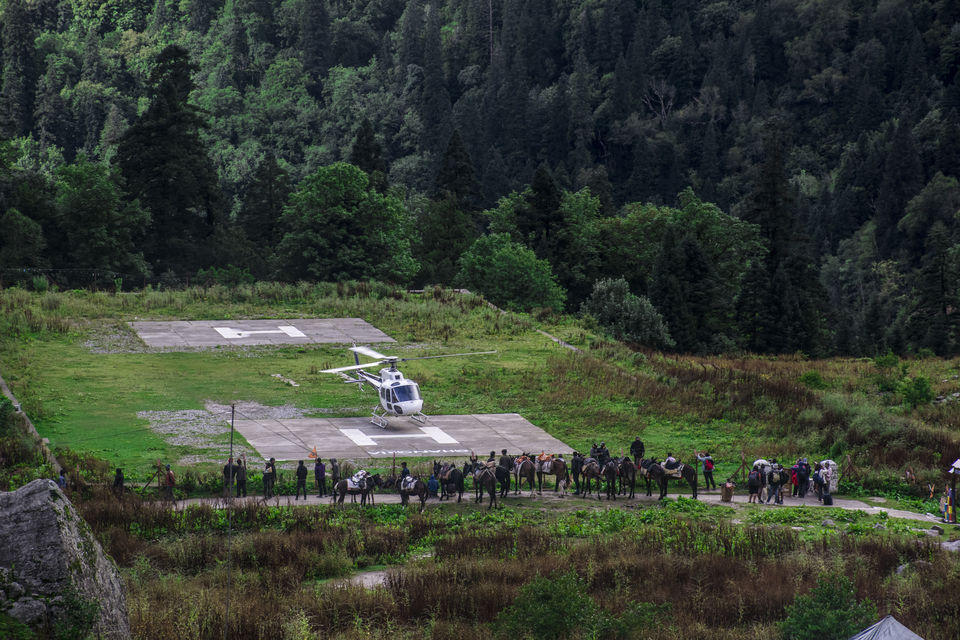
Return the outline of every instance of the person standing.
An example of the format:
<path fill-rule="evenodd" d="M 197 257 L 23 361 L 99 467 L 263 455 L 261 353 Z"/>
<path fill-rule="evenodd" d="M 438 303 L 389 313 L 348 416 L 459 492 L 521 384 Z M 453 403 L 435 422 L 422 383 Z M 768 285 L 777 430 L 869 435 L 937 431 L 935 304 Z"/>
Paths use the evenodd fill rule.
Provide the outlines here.
<path fill-rule="evenodd" d="M 122 495 L 124 490 L 124 475 L 121 468 L 117 468 L 116 471 L 112 487 L 114 493 L 119 499 Z"/>
<path fill-rule="evenodd" d="M 771 470 L 768 475 L 768 495 L 766 503 L 769 504 L 771 500 L 775 500 L 775 504 L 782 504 L 781 488 L 785 481 L 786 472 L 779 463 L 773 460 Z"/>
<path fill-rule="evenodd" d="M 265 465 L 263 476 L 264 492 L 264 499 L 269 499 L 273 497 L 273 488 L 276 477 L 275 458 L 271 458 Z"/>
<path fill-rule="evenodd" d="M 247 497 L 246 480 L 246 462 L 244 456 L 237 460 L 236 469 L 236 497 Z"/>
<path fill-rule="evenodd" d="M 305 500 L 307 499 L 306 485 L 306 481 L 308 474 L 308 472 L 304 464 L 303 460 L 299 460 L 296 472 L 296 481 L 297 479 L 295 499 L 296 501 L 299 497 L 302 488 L 303 495 Z"/>
<path fill-rule="evenodd" d="M 61 467 L 57 481 L 58 486 L 62 491 L 66 491 L 67 483 L 65 474 L 65 470 Z"/>
<path fill-rule="evenodd" d="M 325 474 L 326 470 L 325 465 L 319 457 L 316 460 L 314 471 L 316 487 L 318 491 L 318 497 L 323 497 L 325 494 Z"/>
<path fill-rule="evenodd" d="M 799 498 L 804 499 L 809 490 L 810 468 L 806 458 L 801 458 L 798 467 L 797 475 L 798 479 L 798 494 Z"/>
<path fill-rule="evenodd" d="M 636 436 L 634 441 L 630 444 L 630 453 L 633 457 L 635 466 L 639 468 L 640 462 L 643 458 L 645 451 L 645 447 L 639 436 Z"/>
<path fill-rule="evenodd" d="M 584 461 L 584 457 L 578 452 L 574 450 L 570 466 L 572 478 L 575 485 L 575 491 L 574 495 L 580 495 L 580 479 L 582 472 Z"/>
<path fill-rule="evenodd" d="M 761 473 L 759 466 L 755 465 L 749 473 L 748 476 L 749 503 L 755 503 L 759 501 L 759 494 L 762 486 Z"/>
<path fill-rule="evenodd" d="M 340 467 L 338 462 L 336 458 L 331 458 L 331 494 L 340 480 Z"/>
<path fill-rule="evenodd" d="M 716 485 L 713 477 L 714 465 L 713 460 L 708 451 L 703 454 L 697 453 L 696 456 L 702 467 L 705 485 L 705 490 L 711 489 L 711 484 L 713 489 L 716 489 Z"/>
<path fill-rule="evenodd" d="M 168 463 L 166 466 L 164 477 L 164 490 L 166 498 L 175 503 L 174 488 L 175 490 L 176 482 L 175 475 Z"/>
<path fill-rule="evenodd" d="M 231 497 L 232 495 L 236 471 L 233 462 L 233 458 L 231 457 L 223 468 L 222 472 L 223 476 L 223 497 Z"/>

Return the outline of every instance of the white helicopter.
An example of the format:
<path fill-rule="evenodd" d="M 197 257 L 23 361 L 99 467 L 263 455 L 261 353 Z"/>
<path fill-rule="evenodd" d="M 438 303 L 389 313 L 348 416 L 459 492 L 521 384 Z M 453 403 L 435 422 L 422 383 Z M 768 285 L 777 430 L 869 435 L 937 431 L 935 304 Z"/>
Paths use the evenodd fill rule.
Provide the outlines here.
<path fill-rule="evenodd" d="M 493 354 L 497 351 L 489 351 L 406 358 L 384 355 L 368 347 L 362 346 L 354 346 L 349 349 L 354 353 L 355 365 L 322 370 L 321 373 L 337 373 L 349 384 L 358 384 L 361 391 L 365 382 L 370 384 L 379 392 L 379 404 L 373 407 L 371 423 L 383 428 L 388 427 L 388 416 L 404 416 L 422 424 L 426 421 L 427 416 L 422 413 L 423 402 L 418 383 L 405 377 L 397 368 L 397 363 L 412 360 L 429 359 L 460 356 Z M 378 376 L 364 370 L 383 364 L 390 365 L 381 369 Z M 361 364 L 359 360 L 359 354 L 378 360 L 375 362 Z M 346 371 L 355 371 L 356 379 L 347 375 Z"/>

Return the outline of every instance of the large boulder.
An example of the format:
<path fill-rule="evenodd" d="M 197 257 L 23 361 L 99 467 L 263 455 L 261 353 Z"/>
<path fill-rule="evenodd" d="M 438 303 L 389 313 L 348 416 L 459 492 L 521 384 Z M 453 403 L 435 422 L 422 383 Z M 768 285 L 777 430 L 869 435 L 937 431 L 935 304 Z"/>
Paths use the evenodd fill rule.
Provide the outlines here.
<path fill-rule="evenodd" d="M 98 637 L 113 639 L 129 638 L 130 630 L 122 583 L 114 562 L 106 555 L 87 524 L 79 515 L 65 494 L 51 480 L 36 480 L 14 492 L 0 492 L 0 611 L 37 630 L 51 630 L 64 627 L 89 628 Z"/>

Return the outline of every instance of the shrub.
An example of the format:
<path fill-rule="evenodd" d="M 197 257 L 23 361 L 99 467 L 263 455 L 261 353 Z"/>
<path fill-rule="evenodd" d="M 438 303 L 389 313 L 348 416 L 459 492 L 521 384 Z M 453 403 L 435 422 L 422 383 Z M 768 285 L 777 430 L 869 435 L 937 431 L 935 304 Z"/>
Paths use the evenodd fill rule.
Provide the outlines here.
<path fill-rule="evenodd" d="M 566 294 L 557 282 L 549 264 L 546 260 L 538 259 L 532 250 L 511 240 L 510 234 L 500 233 L 481 237 L 462 255 L 459 262 L 460 268 L 456 280 L 462 286 L 480 293 L 496 305 L 515 310 L 525 311 L 535 307 L 541 307 L 562 310 Z"/>
<path fill-rule="evenodd" d="M 843 574 L 824 574 L 819 576 L 817 585 L 808 595 L 798 595 L 792 604 L 786 607 L 787 618 L 779 624 L 782 636 L 786 640 L 806 640 L 810 638 L 821 640 L 844 640 L 876 621 L 877 613 L 876 605 L 870 599 L 857 602 L 851 581 Z"/>
<path fill-rule="evenodd" d="M 800 382 L 809 388 L 821 390 L 829 388 L 829 385 L 818 371 L 808 371 L 800 376 Z"/>
<path fill-rule="evenodd" d="M 905 404 L 913 409 L 922 404 L 926 404 L 932 401 L 934 397 L 934 393 L 929 380 L 921 374 L 912 379 L 907 378 L 900 384 L 900 392 L 903 397 Z"/>
<path fill-rule="evenodd" d="M 628 284 L 624 278 L 614 280 L 606 279 L 596 282 L 591 295 L 581 308 L 582 312 L 593 316 L 599 324 L 612 333 L 617 339 L 657 348 L 668 348 L 674 346 L 674 342 L 661 315 L 647 298 L 630 293 Z"/>

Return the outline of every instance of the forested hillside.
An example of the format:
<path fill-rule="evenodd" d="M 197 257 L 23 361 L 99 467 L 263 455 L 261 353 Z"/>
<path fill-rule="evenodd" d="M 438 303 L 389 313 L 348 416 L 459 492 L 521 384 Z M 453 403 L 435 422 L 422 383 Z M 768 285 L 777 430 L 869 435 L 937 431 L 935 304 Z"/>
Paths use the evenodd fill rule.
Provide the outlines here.
<path fill-rule="evenodd" d="M 0 132 L 0 275 L 4 284 L 41 274 L 65 286 L 176 285 L 190 279 L 382 279 L 402 284 L 465 284 L 505 307 L 587 310 L 621 339 L 696 353 L 733 350 L 858 354 L 928 350 L 943 354 L 960 351 L 957 275 L 960 270 L 960 3 L 922 0 L 643 0 L 409 0 L 0 0 Z"/>

